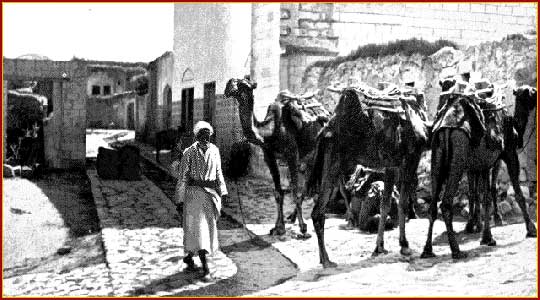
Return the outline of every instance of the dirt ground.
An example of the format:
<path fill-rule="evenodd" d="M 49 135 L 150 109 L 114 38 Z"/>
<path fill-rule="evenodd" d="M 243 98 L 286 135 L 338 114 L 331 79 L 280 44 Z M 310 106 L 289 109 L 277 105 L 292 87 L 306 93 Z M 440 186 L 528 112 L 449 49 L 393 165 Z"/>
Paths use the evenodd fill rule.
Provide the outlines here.
<path fill-rule="evenodd" d="M 99 226 L 88 180 L 82 170 L 49 173 L 41 179 L 8 178 L 3 180 L 4 192 L 4 228 L 3 269 L 4 278 L 32 272 L 61 272 L 83 266 L 104 262 Z"/>

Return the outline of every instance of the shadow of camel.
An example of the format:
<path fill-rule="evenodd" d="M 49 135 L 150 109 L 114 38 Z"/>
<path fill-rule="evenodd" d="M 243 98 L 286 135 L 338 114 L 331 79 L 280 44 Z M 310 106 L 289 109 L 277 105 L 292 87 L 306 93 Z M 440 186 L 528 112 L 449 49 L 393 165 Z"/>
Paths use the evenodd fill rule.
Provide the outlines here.
<path fill-rule="evenodd" d="M 373 258 L 369 257 L 359 262 L 350 264 L 340 264 L 335 268 L 324 269 L 321 267 L 302 273 L 297 276 L 297 280 L 302 281 L 316 282 L 321 280 L 328 276 L 353 272 L 361 268 L 375 267 L 382 264 L 404 263 L 408 263 L 407 267 L 407 271 L 423 271 L 434 267 L 439 264 L 449 263 L 452 264 L 462 263 L 474 260 L 498 249 L 511 247 L 521 243 L 521 241 L 517 241 L 505 245 L 493 247 L 485 246 L 479 246 L 471 250 L 465 251 L 468 255 L 468 258 L 457 260 L 452 259 L 450 251 L 442 255 L 439 255 L 433 258 L 422 259 L 418 253 L 410 257 L 404 257 L 397 253 L 389 254 Z"/>

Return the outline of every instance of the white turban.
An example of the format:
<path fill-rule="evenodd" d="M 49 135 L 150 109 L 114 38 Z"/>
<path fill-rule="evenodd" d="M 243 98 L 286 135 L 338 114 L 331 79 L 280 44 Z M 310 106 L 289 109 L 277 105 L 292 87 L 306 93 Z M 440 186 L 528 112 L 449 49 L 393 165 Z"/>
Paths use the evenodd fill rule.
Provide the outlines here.
<path fill-rule="evenodd" d="M 210 131 L 210 135 L 211 135 L 215 132 L 214 131 L 212 127 L 208 122 L 203 121 L 199 121 L 195 124 L 193 132 L 196 137 L 199 132 L 199 131 L 203 129 L 207 129 Z"/>

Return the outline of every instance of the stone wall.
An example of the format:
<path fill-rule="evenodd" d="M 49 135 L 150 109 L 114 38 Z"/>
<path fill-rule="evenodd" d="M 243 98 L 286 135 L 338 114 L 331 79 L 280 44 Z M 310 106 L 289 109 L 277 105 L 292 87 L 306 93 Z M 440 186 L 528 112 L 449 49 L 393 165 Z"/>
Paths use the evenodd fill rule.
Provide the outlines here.
<path fill-rule="evenodd" d="M 166 94 L 168 90 L 172 90 L 173 82 L 173 69 L 174 65 L 172 52 L 168 51 L 162 55 L 162 56 L 155 60 L 157 71 L 155 81 L 156 79 L 156 93 L 155 95 L 157 103 L 157 107 L 156 116 L 157 116 L 156 123 L 157 130 L 165 130 L 164 116 L 166 112 Z M 171 123 L 173 128 L 180 125 L 180 110 L 176 111 L 173 109 Z M 173 97 L 173 107 L 175 102 L 180 102 L 180 96 L 176 98 Z M 175 122 L 176 119 L 179 122 Z"/>
<path fill-rule="evenodd" d="M 396 40 L 409 39 L 415 37 L 430 41 L 441 39 L 451 40 L 461 45 L 476 45 L 486 41 L 499 40 L 509 34 L 524 33 L 537 30 L 537 9 L 535 3 L 365 3 L 303 3 L 297 4 L 285 3 L 280 5 L 282 13 L 281 26 L 281 43 L 287 47 L 291 47 L 297 50 L 297 55 L 308 57 L 317 56 L 312 52 L 315 50 L 328 56 L 346 55 L 360 46 L 372 43 L 380 44 Z M 302 74 L 306 65 L 287 70 L 282 69 L 282 88 L 286 87 L 296 92 L 304 92 L 299 88 Z M 289 60 L 289 53 L 282 54 L 282 60 Z M 289 79 L 283 83 L 283 78 Z"/>
<path fill-rule="evenodd" d="M 53 97 L 52 101 L 54 109 L 50 119 L 44 123 L 45 147 L 45 159 L 48 166 L 54 168 L 84 167 L 85 159 L 86 97 L 87 72 L 85 64 L 79 61 L 49 61 L 14 59 L 4 59 L 3 66 L 4 80 L 30 79 L 37 80 L 53 80 Z"/>
<path fill-rule="evenodd" d="M 460 61 L 470 61 L 473 67 L 473 78 L 486 78 L 497 85 L 503 87 L 509 111 L 513 112 L 514 97 L 511 90 L 525 83 L 535 87 L 537 83 L 536 62 L 537 49 L 536 40 L 503 40 L 505 41 L 487 42 L 461 49 L 445 48 L 428 57 L 417 55 L 408 56 L 396 55 L 377 58 L 368 58 L 345 62 L 327 69 L 321 67 L 313 68 L 305 73 L 303 88 L 307 90 L 321 90 L 320 99 L 328 110 L 333 111 L 338 100 L 338 94 L 325 90 L 328 86 L 338 82 L 345 85 L 353 85 L 359 82 L 364 82 L 376 88 L 378 82 L 384 81 L 402 84 L 405 73 L 413 75 L 417 85 L 425 94 L 430 119 L 433 119 L 441 90 L 438 81 L 441 73 L 453 74 Z M 520 156 L 522 167 L 522 172 L 526 173 L 529 181 L 536 181 L 536 124 L 534 114 L 530 120 L 526 135 L 528 137 L 530 132 L 532 141 Z"/>
<path fill-rule="evenodd" d="M 506 101 L 510 106 L 513 100 L 512 89 L 519 85 L 524 84 L 536 85 L 536 40 L 503 40 L 505 41 L 487 42 L 462 49 L 444 48 L 429 57 L 416 54 L 411 56 L 397 55 L 375 58 L 361 58 L 354 61 L 349 61 L 330 68 L 317 67 L 309 69 L 304 75 L 302 89 L 312 91 L 320 89 L 323 103 L 332 112 L 338 99 L 336 94 L 327 91 L 326 87 L 338 82 L 347 85 L 353 85 L 358 82 L 364 82 L 374 87 L 381 81 L 393 82 L 401 85 L 405 74 L 411 74 L 416 81 L 416 86 L 423 90 L 426 96 L 430 116 L 434 115 L 439 95 L 441 91 L 438 81 L 442 72 L 455 73 L 457 64 L 461 61 L 471 61 L 473 66 L 473 77 L 487 78 L 496 85 L 506 85 Z"/>

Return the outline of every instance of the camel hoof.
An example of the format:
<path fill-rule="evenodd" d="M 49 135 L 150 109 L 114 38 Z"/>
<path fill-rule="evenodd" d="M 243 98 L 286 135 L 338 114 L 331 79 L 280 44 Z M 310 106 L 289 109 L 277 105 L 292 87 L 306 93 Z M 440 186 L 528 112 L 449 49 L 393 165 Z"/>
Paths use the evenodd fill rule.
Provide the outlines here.
<path fill-rule="evenodd" d="M 285 234 L 286 231 L 285 231 L 284 227 L 275 227 L 270 230 L 270 235 L 276 236 L 280 236 Z"/>
<path fill-rule="evenodd" d="M 310 238 L 311 238 L 311 234 L 305 233 L 301 233 L 303 234 L 298 234 L 297 237 L 297 239 L 302 240 L 306 240 Z"/>
<path fill-rule="evenodd" d="M 529 225 L 527 227 L 527 236 L 525 237 L 532 238 L 536 238 L 537 236 L 537 230 L 533 223 L 529 223 Z"/>
<path fill-rule="evenodd" d="M 295 223 L 296 219 L 296 214 L 294 213 L 290 215 L 286 218 L 287 220 L 288 221 L 293 224 Z"/>
<path fill-rule="evenodd" d="M 433 258 L 437 256 L 432 252 L 434 251 L 426 251 L 424 250 L 420 257 L 420 258 L 424 259 L 429 258 Z"/>
<path fill-rule="evenodd" d="M 536 238 L 537 236 L 537 232 L 535 231 L 529 231 L 526 236 L 528 238 Z"/>
<path fill-rule="evenodd" d="M 455 259 L 463 259 L 467 258 L 467 254 L 464 252 L 458 251 L 460 252 L 452 253 L 452 258 Z"/>
<path fill-rule="evenodd" d="M 418 217 L 416 213 L 408 215 L 408 220 L 414 219 L 418 219 Z"/>
<path fill-rule="evenodd" d="M 494 216 L 494 220 L 495 226 L 501 226 L 503 225 L 502 218 L 500 215 L 501 214 L 498 214 Z"/>
<path fill-rule="evenodd" d="M 384 254 L 388 254 L 388 251 L 383 248 L 377 247 L 376 248 L 373 252 L 372 255 L 372 257 L 376 257 L 380 255 L 381 254 L 386 255 Z"/>
<path fill-rule="evenodd" d="M 412 255 L 412 251 L 411 249 L 407 247 L 402 247 L 400 251 L 401 255 L 406 256 L 410 256 Z"/>
<path fill-rule="evenodd" d="M 474 225 L 471 223 L 467 223 L 464 231 L 465 233 L 470 234 L 474 233 Z"/>
<path fill-rule="evenodd" d="M 492 238 L 485 238 L 487 239 L 482 239 L 480 243 L 482 245 L 492 246 L 496 246 L 496 241 Z"/>
<path fill-rule="evenodd" d="M 328 260 L 328 261 L 322 263 L 323 267 L 323 268 L 327 269 L 328 268 L 333 268 L 337 267 L 337 264 L 333 262 Z"/>
<path fill-rule="evenodd" d="M 300 230 L 300 231 L 302 234 L 306 234 L 307 230 L 307 224 L 301 224 L 300 226 L 299 224 Z"/>

